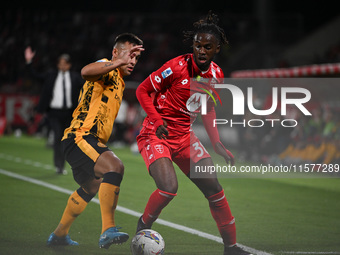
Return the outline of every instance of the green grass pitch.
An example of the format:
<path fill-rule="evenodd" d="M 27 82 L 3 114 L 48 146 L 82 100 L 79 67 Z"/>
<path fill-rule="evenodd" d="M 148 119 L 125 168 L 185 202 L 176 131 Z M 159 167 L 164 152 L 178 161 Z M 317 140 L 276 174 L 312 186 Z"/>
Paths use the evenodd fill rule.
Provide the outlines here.
<path fill-rule="evenodd" d="M 307 179 L 265 178 L 222 178 L 220 179 L 236 221 L 238 242 L 252 248 L 274 254 L 340 254 L 340 178 Z M 118 246 L 112 246 L 107 250 L 97 248 L 101 227 L 100 211 L 98 203 L 90 203 L 84 212 L 74 223 L 70 232 L 71 238 L 79 242 L 80 247 L 63 247 L 51 248 L 46 246 L 46 240 L 58 223 L 69 195 L 34 184 L 0 174 L 0 254 L 130 254 L 130 241 L 135 231 L 138 218 L 116 211 L 116 223 L 131 235 L 128 243 Z M 57 176 L 52 167 L 52 150 L 45 147 L 45 140 L 31 137 L 22 137 L 2 136 L 0 140 L 0 169 L 36 179 L 74 191 L 78 186 L 73 180 L 70 168 L 67 166 L 68 176 Z M 214 235 L 219 236 L 217 228 L 210 214 L 207 201 L 198 190 L 182 173 L 178 171 L 179 188 L 177 197 L 163 211 L 160 218 Z M 138 212 L 142 212 L 149 196 L 156 186 L 148 175 L 143 161 L 140 155 L 132 154 L 128 148 L 118 149 L 112 148 L 125 164 L 125 174 L 121 188 L 119 205 Z M 223 254 L 223 244 L 155 223 L 153 228 L 162 234 L 166 243 L 166 254 Z"/>

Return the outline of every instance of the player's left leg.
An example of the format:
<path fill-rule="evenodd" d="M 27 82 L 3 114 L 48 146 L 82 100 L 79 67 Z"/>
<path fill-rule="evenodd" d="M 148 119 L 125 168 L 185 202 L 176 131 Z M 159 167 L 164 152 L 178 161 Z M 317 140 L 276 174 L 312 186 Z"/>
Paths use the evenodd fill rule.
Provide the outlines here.
<path fill-rule="evenodd" d="M 187 139 L 183 146 L 175 154 L 173 158 L 174 162 L 177 164 L 184 174 L 188 176 L 193 183 L 197 186 L 208 200 L 211 213 L 217 225 L 225 246 L 232 246 L 236 244 L 236 234 L 235 221 L 232 215 L 226 198 L 223 190 L 217 179 L 216 173 L 200 173 L 200 178 L 190 178 L 190 169 L 196 169 L 196 166 L 202 166 L 207 168 L 213 165 L 212 159 L 209 154 L 194 134 L 192 134 Z"/>
<path fill-rule="evenodd" d="M 236 232 L 235 219 L 232 214 L 227 200 L 223 190 L 217 178 L 216 173 L 203 173 L 203 175 L 206 174 L 206 176 L 200 176 L 203 178 L 190 178 L 190 172 L 188 176 L 193 183 L 200 189 L 205 196 L 209 203 L 210 210 L 219 230 L 221 236 L 223 240 L 224 246 L 224 254 L 241 255 L 247 255 L 251 254 L 242 249 L 236 245 Z M 195 167 L 195 165 L 206 166 L 212 166 L 213 163 L 210 157 L 201 160 L 197 163 L 192 165 Z"/>
<path fill-rule="evenodd" d="M 203 178 L 188 178 L 199 188 L 206 198 L 208 200 L 211 213 L 216 223 L 222 238 L 225 246 L 232 246 L 236 244 L 236 233 L 235 220 L 232 214 L 223 189 L 218 181 L 217 177 L 213 174 L 207 173 L 206 177 L 202 176 Z M 196 164 L 209 166 L 213 165 L 211 158 L 206 158 L 201 160 Z"/>

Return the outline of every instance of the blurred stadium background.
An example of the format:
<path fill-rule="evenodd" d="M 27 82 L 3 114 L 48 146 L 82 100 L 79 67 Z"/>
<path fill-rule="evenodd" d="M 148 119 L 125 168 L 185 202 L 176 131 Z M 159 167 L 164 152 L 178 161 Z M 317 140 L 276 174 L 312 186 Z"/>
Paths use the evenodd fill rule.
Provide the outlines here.
<path fill-rule="evenodd" d="M 67 165 L 68 176 L 55 175 L 51 150 L 45 148 L 44 144 L 51 145 L 51 134 L 43 116 L 36 114 L 35 110 L 43 85 L 29 76 L 25 69 L 24 49 L 29 45 L 37 52 L 32 64 L 37 71 L 42 72 L 55 68 L 58 56 L 63 53 L 71 54 L 74 71 L 79 71 L 85 65 L 103 57 L 110 58 L 114 37 L 120 33 L 128 31 L 135 33 L 144 40 L 146 50 L 132 75 L 127 78 L 124 104 L 115 123 L 115 130 L 109 145 L 123 161 L 127 170 L 119 206 L 139 212 L 143 211 L 149 195 L 154 189 L 153 179 L 147 176 L 142 158 L 130 152 L 129 146 L 134 147 L 135 137 L 139 130 L 144 114 L 136 100 L 135 89 L 149 74 L 171 58 L 191 51 L 190 45 L 183 44 L 182 30 L 191 29 L 192 23 L 212 9 L 220 18 L 220 24 L 225 29 L 229 42 L 215 60 L 223 69 L 227 79 L 280 77 L 293 78 L 316 78 L 317 89 L 312 91 L 312 101 L 313 116 L 299 119 L 300 127 L 292 129 L 272 128 L 220 128 L 221 136 L 225 144 L 236 156 L 236 164 L 276 163 L 289 162 L 339 163 L 340 141 L 339 136 L 340 84 L 328 82 L 331 78 L 340 78 L 340 14 L 335 1 L 263 0 L 216 1 L 188 0 L 141 1 L 137 2 L 98 0 L 34 1 L 7 1 L 1 3 L 0 12 L 0 173 L 0 213 L 1 217 L 0 240 L 0 254 L 98 254 L 97 242 L 100 229 L 100 215 L 98 205 L 91 203 L 79 220 L 72 228 L 72 237 L 82 245 L 77 249 L 50 249 L 43 244 L 57 222 L 64 207 L 67 195 L 25 181 L 27 176 L 38 182 L 73 191 L 77 187 Z M 233 211 L 237 218 L 238 242 L 254 248 L 257 254 L 261 250 L 277 255 L 293 254 L 326 255 L 340 254 L 339 178 L 305 178 L 237 178 L 231 179 L 221 175 L 220 181 L 226 192 Z M 162 214 L 163 219 L 219 237 L 218 231 L 199 190 L 193 188 L 184 175 L 178 174 L 180 197 L 172 202 Z M 166 240 L 166 252 L 170 254 L 221 254 L 223 247 L 216 242 L 158 224 L 156 228 Z M 271 86 L 256 87 L 256 108 L 265 108 L 270 104 Z M 127 233 L 134 233 L 137 218 L 117 211 L 117 217 Z M 230 115 L 230 96 L 223 93 L 223 108 L 218 104 L 217 113 L 223 113 L 222 118 L 237 118 Z M 99 252 L 106 254 L 129 254 L 129 245 Z M 205 131 L 198 124 L 199 136 L 207 146 Z M 222 164 L 221 159 L 212 153 L 214 161 Z M 11 173 L 21 176 L 19 180 L 11 177 Z M 326 79 L 322 87 L 318 79 Z M 246 114 L 245 118 L 260 118 Z"/>
<path fill-rule="evenodd" d="M 191 51 L 190 45 L 185 45 L 182 41 L 182 31 L 190 28 L 193 22 L 205 15 L 211 8 L 220 18 L 220 24 L 225 29 L 229 42 L 215 60 L 223 69 L 226 77 L 340 77 L 340 13 L 334 5 L 334 1 L 274 1 L 266 0 L 232 1 L 163 1 L 141 1 L 137 3 L 131 3 L 112 1 L 59 1 L 54 3 L 33 1 L 4 3 L 0 11 L 0 133 L 5 135 L 10 133 L 48 136 L 48 126 L 44 125 L 43 116 L 36 115 L 34 110 L 40 95 L 42 84 L 30 78 L 25 71 L 24 49 L 30 45 L 36 53 L 33 63 L 36 70 L 43 72 L 55 67 L 57 57 L 64 52 L 71 55 L 73 65 L 72 70 L 79 71 L 85 65 L 101 58 L 110 58 L 114 37 L 120 33 L 128 31 L 136 34 L 144 40 L 146 50 L 132 75 L 127 79 L 125 97 L 126 103 L 122 110 L 122 118 L 117 122 L 124 133 L 113 137 L 111 142 L 117 146 L 124 145 L 133 145 L 143 117 L 143 113 L 138 104 L 134 92 L 139 83 L 168 60 L 174 57 Z M 273 151 L 282 158 L 298 155 L 298 160 L 317 162 L 339 162 L 340 155 L 339 134 L 339 96 L 331 101 L 326 97 L 316 102 L 318 111 L 311 118 L 305 119 L 300 129 L 284 134 L 280 130 L 272 129 L 271 133 L 258 134 L 251 130 L 237 130 L 239 135 L 228 146 L 239 150 L 239 156 L 245 160 L 269 162 Z M 278 136 L 288 142 L 278 150 L 274 150 Z M 313 159 L 305 158 L 307 150 L 313 148 Z M 264 105 L 266 95 L 262 95 L 260 102 Z M 242 147 L 235 146 L 242 140 Z M 291 144 L 292 151 L 286 151 Z"/>

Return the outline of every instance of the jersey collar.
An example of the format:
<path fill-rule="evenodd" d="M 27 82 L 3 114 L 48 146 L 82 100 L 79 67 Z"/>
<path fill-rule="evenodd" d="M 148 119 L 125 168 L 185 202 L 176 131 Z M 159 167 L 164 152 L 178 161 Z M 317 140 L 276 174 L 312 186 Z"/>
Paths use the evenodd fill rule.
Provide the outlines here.
<path fill-rule="evenodd" d="M 208 70 L 204 71 L 200 70 L 196 63 L 195 62 L 193 56 L 193 54 L 190 54 L 190 56 L 193 68 L 194 74 L 194 76 L 199 75 L 203 75 L 210 72 L 212 63 L 210 63 Z"/>

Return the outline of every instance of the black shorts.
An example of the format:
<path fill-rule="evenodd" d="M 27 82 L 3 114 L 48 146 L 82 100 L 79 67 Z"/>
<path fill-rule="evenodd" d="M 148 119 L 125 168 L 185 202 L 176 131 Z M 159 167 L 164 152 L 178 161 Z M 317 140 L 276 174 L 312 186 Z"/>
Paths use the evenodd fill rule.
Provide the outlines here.
<path fill-rule="evenodd" d="M 87 135 L 82 137 L 82 139 L 77 139 L 77 143 L 75 140 L 76 136 L 73 134 L 69 134 L 68 138 L 62 141 L 65 158 L 72 168 L 74 180 L 80 185 L 91 179 L 96 178 L 94 171 L 94 166 L 98 158 L 102 153 L 106 151 L 111 151 L 108 147 L 99 141 L 95 136 L 91 135 Z"/>

